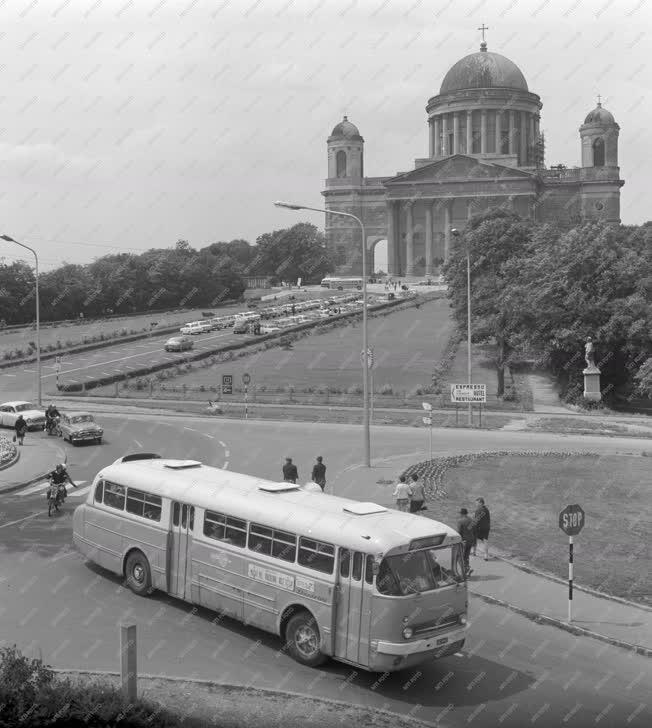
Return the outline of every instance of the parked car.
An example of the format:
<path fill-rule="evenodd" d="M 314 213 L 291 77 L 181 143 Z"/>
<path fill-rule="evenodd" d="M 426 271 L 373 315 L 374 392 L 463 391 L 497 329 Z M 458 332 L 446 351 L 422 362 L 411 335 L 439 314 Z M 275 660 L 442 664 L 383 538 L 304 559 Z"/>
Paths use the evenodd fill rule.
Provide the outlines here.
<path fill-rule="evenodd" d="M 166 352 L 190 350 L 194 347 L 194 340 L 189 336 L 183 335 L 181 336 L 176 336 L 171 338 L 166 342 L 164 347 Z"/>
<path fill-rule="evenodd" d="M 275 333 L 281 331 L 281 328 L 278 326 L 264 325 L 263 323 L 260 330 L 261 334 L 266 334 Z"/>
<path fill-rule="evenodd" d="M 101 445 L 103 434 L 103 429 L 95 422 L 92 414 L 86 412 L 77 411 L 61 413 L 60 427 L 64 440 L 68 439 L 70 443 L 74 445 L 79 442 L 90 441 L 94 441 Z"/>
<path fill-rule="evenodd" d="M 0 407 L 0 424 L 5 427 L 14 428 L 16 421 L 21 414 L 27 422 L 28 430 L 42 430 L 45 424 L 45 415 L 43 410 L 39 410 L 34 404 L 26 401 L 14 401 L 3 403 Z"/>
<path fill-rule="evenodd" d="M 180 332 L 185 335 L 192 335 L 206 333 L 210 332 L 212 329 L 212 324 L 207 321 L 196 321 L 194 322 L 188 323 L 181 327 Z"/>
<path fill-rule="evenodd" d="M 240 320 L 234 325 L 233 332 L 235 334 L 244 334 L 249 332 L 250 322 L 245 320 Z"/>

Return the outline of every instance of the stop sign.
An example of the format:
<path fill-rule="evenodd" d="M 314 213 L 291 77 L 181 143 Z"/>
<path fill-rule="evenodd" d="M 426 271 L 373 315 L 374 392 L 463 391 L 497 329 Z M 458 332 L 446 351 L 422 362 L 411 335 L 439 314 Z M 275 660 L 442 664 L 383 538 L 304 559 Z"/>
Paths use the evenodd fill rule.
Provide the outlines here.
<path fill-rule="evenodd" d="M 584 525 L 585 517 L 585 513 L 579 504 L 567 505 L 559 514 L 559 527 L 569 536 L 574 536 L 580 533 Z"/>

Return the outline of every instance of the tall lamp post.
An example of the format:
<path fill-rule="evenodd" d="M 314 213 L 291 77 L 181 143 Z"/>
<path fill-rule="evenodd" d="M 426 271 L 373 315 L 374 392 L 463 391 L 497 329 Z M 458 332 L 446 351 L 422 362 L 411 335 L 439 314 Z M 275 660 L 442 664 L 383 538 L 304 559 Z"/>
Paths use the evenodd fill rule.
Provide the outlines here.
<path fill-rule="evenodd" d="M 369 363 L 367 354 L 368 350 L 367 295 L 367 258 L 365 229 L 362 220 L 353 214 L 321 208 L 317 208 L 285 202 L 278 201 L 273 204 L 278 207 L 294 210 L 308 210 L 351 218 L 360 225 L 362 237 L 362 287 L 363 309 L 363 428 L 365 467 L 371 467 L 370 454 L 370 422 L 369 399 Z"/>
<path fill-rule="evenodd" d="M 471 331 L 471 301 L 470 248 L 467 243 L 466 250 L 467 288 L 467 376 L 470 392 L 472 381 L 472 369 L 471 340 L 472 336 Z M 468 424 L 472 426 L 472 402 L 468 402 Z M 459 243 L 460 231 L 454 228 L 450 232 Z"/>
<path fill-rule="evenodd" d="M 0 238 L 8 242 L 14 243 L 28 250 L 34 255 L 35 261 L 35 294 L 36 316 L 36 344 L 37 366 L 37 403 L 40 408 L 42 404 L 41 364 L 40 335 L 40 315 L 39 292 L 39 278 L 38 257 L 36 251 L 30 247 L 17 241 L 11 237 L 3 234 Z"/>

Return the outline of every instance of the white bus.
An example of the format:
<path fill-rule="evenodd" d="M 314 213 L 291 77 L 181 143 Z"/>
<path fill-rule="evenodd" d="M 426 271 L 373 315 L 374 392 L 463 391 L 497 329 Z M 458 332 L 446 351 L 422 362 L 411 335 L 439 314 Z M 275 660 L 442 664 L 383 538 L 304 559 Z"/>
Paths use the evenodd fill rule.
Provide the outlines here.
<path fill-rule="evenodd" d="M 351 278 L 327 277 L 321 281 L 321 287 L 325 287 L 325 288 L 341 290 L 353 288 L 360 290 L 363 283 L 362 278 Z"/>
<path fill-rule="evenodd" d="M 459 651 L 465 640 L 468 601 L 460 538 L 452 528 L 427 518 L 309 490 L 290 483 L 276 483 L 207 466 L 195 461 L 161 459 L 158 455 L 141 453 L 123 457 L 97 473 L 85 503 L 75 508 L 72 533 L 76 548 L 93 562 L 125 578 L 126 585 L 138 595 L 148 595 L 156 589 L 279 635 L 293 658 L 305 665 L 317 666 L 329 657 L 372 671 L 395 671 Z"/>

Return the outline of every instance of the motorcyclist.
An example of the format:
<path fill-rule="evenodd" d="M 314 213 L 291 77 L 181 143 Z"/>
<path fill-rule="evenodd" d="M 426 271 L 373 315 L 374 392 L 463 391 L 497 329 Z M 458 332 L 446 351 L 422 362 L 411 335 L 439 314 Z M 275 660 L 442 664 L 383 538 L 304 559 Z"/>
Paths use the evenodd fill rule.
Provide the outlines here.
<path fill-rule="evenodd" d="M 55 469 L 49 473 L 48 477 L 52 485 L 57 486 L 58 490 L 61 490 L 63 495 L 63 500 L 68 495 L 65 486 L 66 479 L 76 488 L 78 487 L 72 480 L 68 472 L 63 464 L 57 464 Z"/>
<path fill-rule="evenodd" d="M 58 410 L 55 405 L 51 403 L 48 407 L 45 412 L 45 416 L 46 420 L 45 427 L 46 431 L 50 431 L 54 424 L 56 420 L 55 418 L 60 417 L 60 414 Z"/>

